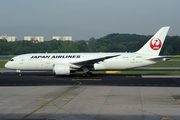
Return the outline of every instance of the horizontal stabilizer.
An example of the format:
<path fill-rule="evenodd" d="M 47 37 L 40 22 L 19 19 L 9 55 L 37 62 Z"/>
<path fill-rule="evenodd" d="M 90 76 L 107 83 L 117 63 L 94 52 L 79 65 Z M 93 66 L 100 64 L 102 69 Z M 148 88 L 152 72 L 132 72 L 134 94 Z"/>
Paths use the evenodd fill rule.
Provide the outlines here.
<path fill-rule="evenodd" d="M 151 57 L 146 60 L 154 60 L 163 59 L 165 61 L 170 60 L 170 56 L 158 56 L 154 57 Z"/>

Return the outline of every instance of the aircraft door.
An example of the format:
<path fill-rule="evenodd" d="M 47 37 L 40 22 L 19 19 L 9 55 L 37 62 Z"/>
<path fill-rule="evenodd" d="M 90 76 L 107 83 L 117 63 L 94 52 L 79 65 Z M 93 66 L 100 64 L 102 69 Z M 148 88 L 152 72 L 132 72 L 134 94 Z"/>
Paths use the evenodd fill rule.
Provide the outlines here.
<path fill-rule="evenodd" d="M 23 64 L 25 60 L 23 57 L 20 57 L 19 62 L 21 64 Z"/>
<path fill-rule="evenodd" d="M 143 57 L 141 56 L 131 56 L 130 59 L 131 63 L 142 63 L 143 61 Z"/>
<path fill-rule="evenodd" d="M 131 56 L 130 59 L 131 63 L 135 63 L 135 56 Z"/>
<path fill-rule="evenodd" d="M 44 67 L 46 69 L 50 68 L 51 67 L 50 60 L 51 59 L 46 59 L 46 61 Z"/>

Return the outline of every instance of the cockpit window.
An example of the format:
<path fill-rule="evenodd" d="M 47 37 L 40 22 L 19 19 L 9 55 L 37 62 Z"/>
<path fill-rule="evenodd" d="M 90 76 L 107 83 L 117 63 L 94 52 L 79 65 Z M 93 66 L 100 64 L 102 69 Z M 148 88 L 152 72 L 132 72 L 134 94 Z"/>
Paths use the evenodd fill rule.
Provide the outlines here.
<path fill-rule="evenodd" d="M 9 60 L 12 61 L 14 61 L 14 59 Z"/>

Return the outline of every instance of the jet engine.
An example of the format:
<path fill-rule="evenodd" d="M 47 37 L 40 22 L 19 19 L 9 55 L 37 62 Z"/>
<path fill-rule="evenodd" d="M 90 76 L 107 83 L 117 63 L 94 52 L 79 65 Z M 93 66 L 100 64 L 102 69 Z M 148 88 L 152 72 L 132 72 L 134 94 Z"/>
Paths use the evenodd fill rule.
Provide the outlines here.
<path fill-rule="evenodd" d="M 70 65 L 66 64 L 62 64 L 58 63 L 60 64 L 54 64 L 53 67 L 53 72 L 57 75 L 63 75 L 70 74 Z"/>

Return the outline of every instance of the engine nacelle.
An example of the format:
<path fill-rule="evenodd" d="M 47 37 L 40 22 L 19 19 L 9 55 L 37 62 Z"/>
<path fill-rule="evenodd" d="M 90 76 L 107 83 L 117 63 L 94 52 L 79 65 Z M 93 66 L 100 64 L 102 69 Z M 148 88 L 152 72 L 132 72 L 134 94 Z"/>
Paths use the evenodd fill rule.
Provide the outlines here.
<path fill-rule="evenodd" d="M 70 65 L 66 64 L 62 64 L 58 63 L 60 64 L 54 64 L 53 67 L 53 72 L 57 75 L 63 75 L 70 74 Z"/>

